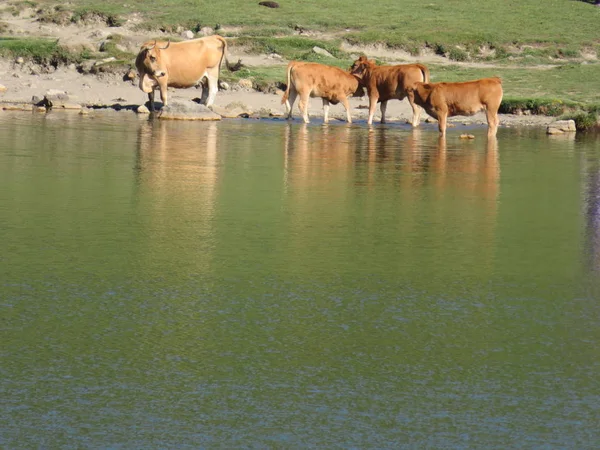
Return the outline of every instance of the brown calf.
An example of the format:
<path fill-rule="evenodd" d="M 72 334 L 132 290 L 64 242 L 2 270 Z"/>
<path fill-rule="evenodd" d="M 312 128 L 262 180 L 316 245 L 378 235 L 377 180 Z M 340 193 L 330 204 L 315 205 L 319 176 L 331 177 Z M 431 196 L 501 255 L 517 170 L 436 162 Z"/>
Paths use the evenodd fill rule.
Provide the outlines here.
<path fill-rule="evenodd" d="M 368 124 L 371 126 L 377 103 L 381 101 L 381 123 L 385 123 L 385 114 L 387 106 L 387 101 L 391 99 L 396 99 L 403 100 L 407 95 L 407 89 L 416 82 L 429 82 L 429 71 L 426 66 L 419 64 L 409 64 L 389 66 L 377 66 L 374 60 L 369 60 L 364 56 L 362 56 L 354 62 L 350 69 L 350 73 L 358 77 L 362 86 L 366 87 L 369 98 L 369 113 Z M 409 97 L 409 101 L 413 111 L 412 126 L 419 126 L 420 109 Z"/>
<path fill-rule="evenodd" d="M 503 93 L 501 79 L 497 77 L 461 82 L 417 83 L 408 91 L 409 100 L 424 108 L 429 115 L 438 120 L 440 134 L 445 137 L 447 117 L 462 115 L 469 116 L 485 109 L 489 128 L 488 135 L 495 136 L 499 122 L 498 115 L 498 110 L 502 100 Z"/>
<path fill-rule="evenodd" d="M 305 123 L 309 123 L 308 112 L 308 105 L 309 97 L 318 97 L 322 98 L 324 114 L 324 123 L 328 122 L 329 103 L 336 104 L 340 102 L 344 105 L 348 123 L 352 123 L 348 97 L 362 91 L 357 78 L 339 68 L 316 63 L 309 63 L 293 61 L 287 65 L 287 88 L 281 102 L 285 104 L 288 119 L 292 118 L 292 110 L 296 97 L 300 95 L 299 107 Z"/>

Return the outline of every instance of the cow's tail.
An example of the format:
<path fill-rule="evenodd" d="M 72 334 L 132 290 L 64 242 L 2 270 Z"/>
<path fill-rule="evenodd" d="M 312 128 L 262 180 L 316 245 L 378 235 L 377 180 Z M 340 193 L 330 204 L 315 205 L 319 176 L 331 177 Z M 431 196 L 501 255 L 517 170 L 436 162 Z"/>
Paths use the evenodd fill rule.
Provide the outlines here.
<path fill-rule="evenodd" d="M 228 51 L 227 41 L 221 36 L 217 36 L 223 45 L 223 50 L 220 62 L 219 63 L 219 77 L 220 75 L 220 70 L 223 60 L 225 60 L 225 64 L 228 70 L 232 72 L 239 71 L 243 66 L 240 58 L 237 63 L 233 64 L 230 63 L 227 57 Z"/>
<path fill-rule="evenodd" d="M 294 64 L 293 62 L 290 62 L 287 67 L 287 87 L 282 97 L 281 104 L 286 104 L 286 108 L 287 110 L 290 90 L 291 88 L 291 72 L 293 68 Z"/>
<path fill-rule="evenodd" d="M 419 64 L 418 65 L 418 66 L 422 73 L 424 81 L 422 82 L 427 83 L 431 82 L 430 81 L 430 74 L 429 70 L 425 65 Z"/>

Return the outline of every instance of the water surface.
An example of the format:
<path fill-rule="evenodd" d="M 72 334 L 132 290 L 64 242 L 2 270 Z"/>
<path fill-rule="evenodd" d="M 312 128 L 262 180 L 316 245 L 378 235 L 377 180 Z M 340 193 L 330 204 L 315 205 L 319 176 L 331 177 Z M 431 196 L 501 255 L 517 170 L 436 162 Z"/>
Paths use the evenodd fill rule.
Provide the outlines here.
<path fill-rule="evenodd" d="M 485 128 L 456 127 L 443 142 L 432 125 L 414 131 L 405 126 L 327 125 L 245 120 L 204 123 L 149 121 L 123 113 L 83 117 L 62 112 L 39 115 L 1 113 L 0 118 L 0 447 L 8 448 L 595 448 L 600 440 L 600 282 L 600 142 L 595 136 L 547 137 L 541 129 L 500 129 L 497 139 L 487 140 Z M 476 136 L 471 142 L 457 138 L 465 129 Z"/>

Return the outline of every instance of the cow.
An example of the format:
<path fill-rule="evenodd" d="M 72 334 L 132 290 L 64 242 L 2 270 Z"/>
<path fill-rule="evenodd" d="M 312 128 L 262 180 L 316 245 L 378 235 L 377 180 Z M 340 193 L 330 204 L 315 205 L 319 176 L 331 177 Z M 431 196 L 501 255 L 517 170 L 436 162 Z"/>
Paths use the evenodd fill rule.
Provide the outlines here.
<path fill-rule="evenodd" d="M 363 55 L 356 60 L 350 68 L 350 73 L 356 76 L 360 79 L 361 85 L 367 89 L 367 94 L 369 98 L 369 111 L 368 124 L 372 125 L 377 103 L 381 102 L 381 123 L 385 123 L 385 114 L 387 106 L 387 102 L 391 99 L 403 100 L 406 96 L 407 88 L 418 81 L 425 82 L 429 82 L 429 69 L 425 66 L 421 64 L 407 64 L 388 66 L 377 66 L 374 60 L 369 60 Z M 413 111 L 412 126 L 415 127 L 419 125 L 421 112 L 419 107 L 409 98 L 410 105 Z"/>
<path fill-rule="evenodd" d="M 154 111 L 154 90 L 158 85 L 162 102 L 165 107 L 168 102 L 167 87 L 186 88 L 194 86 L 206 75 L 208 82 L 208 91 L 207 106 L 213 104 L 218 88 L 218 83 L 221 61 L 226 60 L 227 43 L 223 37 L 216 35 L 206 37 L 180 42 L 147 41 L 143 44 L 136 59 L 136 66 L 139 76 L 139 86 L 142 91 L 148 94 L 150 109 Z"/>
<path fill-rule="evenodd" d="M 503 94 L 501 78 L 496 77 L 460 82 L 416 83 L 408 91 L 409 100 L 424 108 L 429 115 L 438 120 L 440 135 L 445 138 L 447 117 L 459 115 L 469 116 L 485 109 L 488 125 L 488 136 L 495 136 L 499 122 L 498 113 Z"/>
<path fill-rule="evenodd" d="M 352 123 L 348 97 L 361 94 L 362 90 L 356 77 L 339 68 L 316 63 L 292 61 L 287 65 L 287 88 L 282 98 L 281 103 L 286 105 L 287 118 L 291 119 L 293 106 L 297 96 L 300 95 L 299 108 L 305 123 L 309 123 L 308 112 L 308 105 L 309 97 L 322 97 L 324 116 L 324 123 L 328 122 L 329 103 L 334 104 L 341 102 L 344 106 L 348 123 Z"/>

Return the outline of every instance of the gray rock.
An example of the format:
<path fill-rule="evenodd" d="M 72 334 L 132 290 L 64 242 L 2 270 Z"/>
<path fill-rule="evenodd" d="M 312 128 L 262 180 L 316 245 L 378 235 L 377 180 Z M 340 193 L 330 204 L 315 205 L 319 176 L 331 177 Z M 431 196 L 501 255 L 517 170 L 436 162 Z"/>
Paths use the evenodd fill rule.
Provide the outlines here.
<path fill-rule="evenodd" d="M 47 91 L 43 98 L 40 99 L 38 96 L 32 96 L 32 104 L 39 106 L 43 106 L 47 108 L 51 108 L 54 107 L 58 108 L 62 108 L 66 105 L 73 105 L 73 103 L 69 103 L 69 97 L 67 92 L 60 90 L 52 89 Z M 79 108 L 81 107 L 79 104 Z"/>
<path fill-rule="evenodd" d="M 2 106 L 3 111 L 4 110 L 13 111 L 33 111 L 33 105 L 29 104 L 6 104 Z"/>
<path fill-rule="evenodd" d="M 15 64 L 23 64 L 24 62 L 24 58 L 22 57 L 18 57 L 15 62 L 17 63 Z"/>
<path fill-rule="evenodd" d="M 194 33 L 190 30 L 186 30 L 181 33 L 181 37 L 184 39 L 188 39 L 187 40 L 195 38 L 194 37 Z"/>
<path fill-rule="evenodd" d="M 231 118 L 248 117 L 251 112 L 248 108 L 242 106 L 224 107 L 219 106 L 215 105 L 211 105 L 209 108 L 214 112 L 224 118 Z"/>
<path fill-rule="evenodd" d="M 134 70 L 130 68 L 124 76 L 124 80 L 135 80 L 137 77 L 137 71 Z"/>
<path fill-rule="evenodd" d="M 92 60 L 86 60 L 88 61 L 84 61 L 79 67 L 79 71 L 85 74 L 90 73 L 96 61 Z"/>
<path fill-rule="evenodd" d="M 226 91 L 230 90 L 230 85 L 228 83 L 221 81 L 219 81 L 219 88 L 225 91 Z"/>
<path fill-rule="evenodd" d="M 7 91 L 7 87 L 3 85 L 0 84 L 0 93 L 2 93 Z"/>
<path fill-rule="evenodd" d="M 549 124 L 547 128 L 547 134 L 560 134 L 568 132 L 576 132 L 575 120 L 559 120 Z"/>
<path fill-rule="evenodd" d="M 163 107 L 160 112 L 160 119 L 181 120 L 198 120 L 203 121 L 218 120 L 222 119 L 220 115 L 215 113 L 205 106 L 193 102 L 173 101 L 168 105 Z"/>
<path fill-rule="evenodd" d="M 199 34 L 203 36 L 207 36 L 215 34 L 214 33 L 214 29 L 210 27 L 202 27 L 200 30 Z"/>
<path fill-rule="evenodd" d="M 238 85 L 240 88 L 247 89 L 251 89 L 253 88 L 253 84 L 252 80 L 248 79 L 241 79 L 238 81 Z"/>
<path fill-rule="evenodd" d="M 150 112 L 148 108 L 144 105 L 141 105 L 137 107 L 136 112 L 138 114 L 149 114 Z"/>
<path fill-rule="evenodd" d="M 324 49 L 317 46 L 316 46 L 312 48 L 312 50 L 313 52 L 320 55 L 331 58 L 335 58 L 331 53 Z"/>
<path fill-rule="evenodd" d="M 66 102 L 67 103 L 63 103 L 56 105 L 53 106 L 53 109 L 58 110 L 80 110 L 82 109 L 82 105 L 74 103 L 70 103 Z"/>

